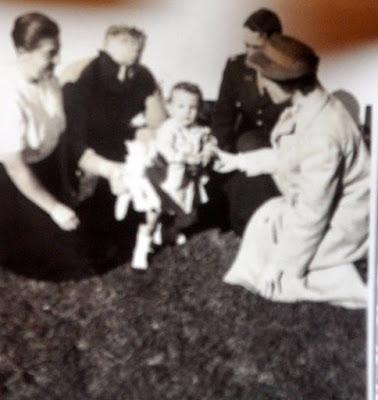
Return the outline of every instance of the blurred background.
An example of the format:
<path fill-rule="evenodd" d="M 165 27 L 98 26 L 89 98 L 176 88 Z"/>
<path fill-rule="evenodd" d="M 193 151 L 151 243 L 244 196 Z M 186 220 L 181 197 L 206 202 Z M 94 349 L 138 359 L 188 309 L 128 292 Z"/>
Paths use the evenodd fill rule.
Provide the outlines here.
<path fill-rule="evenodd" d="M 41 11 L 49 15 L 60 24 L 62 35 L 62 54 L 60 70 L 74 61 L 96 54 L 102 43 L 104 32 L 108 25 L 122 22 L 138 26 L 147 32 L 148 40 L 143 61 L 153 72 L 166 94 L 177 80 L 191 80 L 201 86 L 207 99 L 215 99 L 226 59 L 231 55 L 243 51 L 242 24 L 250 13 L 261 7 L 271 8 L 281 16 L 286 33 L 293 35 L 313 46 L 321 56 L 320 78 L 325 86 L 331 91 L 343 90 L 353 95 L 358 100 L 362 113 L 367 104 L 377 103 L 378 39 L 378 2 L 374 0 L 364 0 L 357 2 L 353 0 L 211 0 L 116 0 L 98 1 L 94 0 L 78 1 L 69 0 L 11 1 L 0 1 L 0 51 L 2 62 L 13 60 L 14 54 L 9 34 L 16 15 L 32 10 Z"/>

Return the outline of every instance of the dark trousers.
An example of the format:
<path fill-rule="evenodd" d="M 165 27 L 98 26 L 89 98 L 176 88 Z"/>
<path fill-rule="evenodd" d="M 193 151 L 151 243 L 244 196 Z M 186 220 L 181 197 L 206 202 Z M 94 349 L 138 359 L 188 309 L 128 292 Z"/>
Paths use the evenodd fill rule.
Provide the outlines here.
<path fill-rule="evenodd" d="M 271 198 L 280 194 L 271 176 L 269 175 L 262 175 L 254 177 L 247 177 L 243 172 L 235 172 L 230 174 L 225 183 L 224 188 L 227 200 L 230 226 L 237 234 L 242 235 L 246 225 L 254 212 L 264 203 Z M 263 135 L 259 132 L 250 131 L 241 134 L 236 143 L 236 152 L 245 152 L 271 146 L 270 145 L 267 135 Z"/>
<path fill-rule="evenodd" d="M 125 219 L 121 221 L 116 221 L 114 211 L 116 198 L 111 192 L 108 183 L 101 178 L 98 183 L 94 194 L 80 205 L 78 209 L 78 213 L 82 222 L 81 227 L 81 234 L 85 241 L 86 245 L 87 256 L 91 259 L 100 264 L 104 262 L 109 265 L 123 262 L 130 258 L 131 252 L 134 246 L 138 224 L 143 222 L 144 214 L 136 213 L 131 207 Z"/>

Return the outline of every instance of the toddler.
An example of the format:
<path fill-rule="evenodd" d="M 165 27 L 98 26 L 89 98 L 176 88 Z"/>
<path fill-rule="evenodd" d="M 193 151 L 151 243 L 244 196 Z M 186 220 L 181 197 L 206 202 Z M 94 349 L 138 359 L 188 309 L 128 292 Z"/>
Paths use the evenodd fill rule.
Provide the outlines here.
<path fill-rule="evenodd" d="M 168 215 L 174 222 L 173 234 L 175 243 L 184 244 L 187 239 L 180 229 L 188 226 L 194 219 L 197 205 L 208 201 L 205 186 L 208 180 L 206 173 L 206 168 L 212 161 L 216 142 L 215 138 L 210 135 L 210 128 L 198 125 L 197 119 L 202 100 L 201 90 L 195 85 L 185 82 L 180 82 L 173 87 L 170 98 L 167 105 L 169 117 L 153 135 L 150 131 L 146 136 L 141 129 L 135 140 L 126 142 L 128 153 L 126 160 L 124 177 L 127 190 L 117 200 L 115 213 L 118 220 L 123 219 L 127 212 L 130 202 L 132 202 L 136 211 L 144 212 L 146 216 L 146 222 L 138 227 L 136 244 L 133 254 L 131 266 L 136 269 L 148 269 L 148 255 L 152 244 L 162 244 L 161 225 L 163 215 Z"/>
<path fill-rule="evenodd" d="M 206 168 L 211 162 L 213 155 L 213 149 L 216 144 L 215 138 L 211 136 L 209 128 L 199 125 L 197 121 L 202 99 L 202 93 L 198 86 L 187 82 L 179 82 L 173 88 L 167 106 L 169 117 L 161 126 L 156 133 L 155 145 L 157 154 L 166 165 L 166 175 L 160 187 L 167 196 L 168 201 L 161 202 L 164 210 L 174 215 L 177 222 L 177 227 L 194 220 L 197 205 L 208 201 L 205 186 L 208 180 L 206 173 Z M 178 231 L 176 239 L 179 243 L 185 243 L 185 236 Z"/>

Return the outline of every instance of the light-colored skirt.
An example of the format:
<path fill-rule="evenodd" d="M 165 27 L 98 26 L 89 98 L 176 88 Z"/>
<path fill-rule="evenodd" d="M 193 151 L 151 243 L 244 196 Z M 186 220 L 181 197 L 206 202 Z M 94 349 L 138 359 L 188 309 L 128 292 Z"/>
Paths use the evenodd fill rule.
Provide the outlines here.
<path fill-rule="evenodd" d="M 271 301 L 284 302 L 310 301 L 319 302 L 327 302 L 349 308 L 361 308 L 366 307 L 367 289 L 352 261 L 338 256 L 338 262 L 327 264 L 322 262 L 323 255 L 316 254 L 305 275 L 301 278 L 291 272 L 290 266 L 279 266 L 283 272 L 281 283 L 281 290 L 273 295 Z M 268 201 L 256 211 L 250 220 L 245 231 L 236 259 L 224 277 L 224 282 L 235 285 L 239 285 L 259 295 L 258 289 L 263 269 L 268 265 L 268 261 L 276 245 L 275 235 L 279 235 L 276 222 L 282 212 L 283 198 L 279 197 Z M 327 236 L 334 239 L 332 234 L 327 233 L 317 251 L 322 253 L 326 248 L 327 258 L 332 258 L 329 249 Z M 358 256 L 367 252 L 367 239 L 358 249 Z"/>

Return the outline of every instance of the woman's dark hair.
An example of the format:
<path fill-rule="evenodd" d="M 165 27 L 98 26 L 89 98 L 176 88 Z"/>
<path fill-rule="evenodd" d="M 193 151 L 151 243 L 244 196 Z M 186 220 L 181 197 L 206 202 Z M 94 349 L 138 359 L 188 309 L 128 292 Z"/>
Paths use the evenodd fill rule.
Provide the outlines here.
<path fill-rule="evenodd" d="M 171 91 L 170 98 L 171 99 L 174 92 L 174 91 L 178 90 L 182 90 L 188 93 L 190 93 L 197 96 L 199 101 L 199 106 L 203 105 L 202 104 L 203 98 L 202 92 L 198 85 L 188 82 L 182 81 L 184 82 L 179 82 L 174 85 Z"/>
<path fill-rule="evenodd" d="M 57 38 L 59 34 L 59 27 L 55 22 L 43 14 L 37 13 L 28 13 L 18 17 L 15 21 L 12 33 L 13 42 L 16 48 L 23 48 L 28 51 L 34 50 L 42 39 L 51 38 Z"/>
<path fill-rule="evenodd" d="M 318 78 L 317 78 L 316 74 L 309 74 L 294 80 L 280 81 L 276 81 L 282 88 L 284 91 L 292 93 L 296 91 L 296 90 L 300 91 L 304 95 L 305 95 L 313 91 L 319 84 Z"/>

